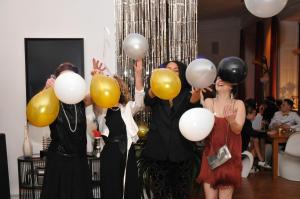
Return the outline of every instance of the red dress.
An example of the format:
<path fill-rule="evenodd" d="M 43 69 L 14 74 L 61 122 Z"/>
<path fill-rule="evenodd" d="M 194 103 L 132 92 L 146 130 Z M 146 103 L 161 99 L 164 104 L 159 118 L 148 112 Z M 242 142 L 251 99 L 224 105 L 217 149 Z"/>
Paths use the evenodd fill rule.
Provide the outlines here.
<path fill-rule="evenodd" d="M 203 153 L 201 166 L 200 173 L 197 180 L 200 184 L 204 182 L 210 184 L 214 188 L 225 188 L 229 186 L 238 187 L 241 183 L 241 171 L 242 167 L 241 160 L 241 135 L 232 132 L 226 119 L 225 118 L 215 117 L 215 123 L 212 131 L 205 141 L 205 147 Z M 232 156 L 233 157 L 222 165 L 212 170 L 211 169 L 208 164 L 207 157 L 211 155 L 216 154 L 216 151 L 226 143 L 226 134 L 228 134 L 227 141 L 227 145 Z"/>

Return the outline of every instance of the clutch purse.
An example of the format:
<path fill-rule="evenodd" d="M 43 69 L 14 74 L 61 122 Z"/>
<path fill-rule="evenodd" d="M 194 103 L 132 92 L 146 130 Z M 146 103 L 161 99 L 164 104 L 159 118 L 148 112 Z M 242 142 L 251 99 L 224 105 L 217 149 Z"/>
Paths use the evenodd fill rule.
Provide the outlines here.
<path fill-rule="evenodd" d="M 230 152 L 226 144 L 225 145 L 218 149 L 217 154 L 213 155 L 207 157 L 209 166 L 213 170 L 222 165 L 226 162 L 232 157 Z"/>

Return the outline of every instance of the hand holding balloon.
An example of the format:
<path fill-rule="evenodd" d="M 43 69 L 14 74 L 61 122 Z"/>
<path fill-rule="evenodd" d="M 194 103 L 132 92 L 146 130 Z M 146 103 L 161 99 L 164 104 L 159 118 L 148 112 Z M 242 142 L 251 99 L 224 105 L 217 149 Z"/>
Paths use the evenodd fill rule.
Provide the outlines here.
<path fill-rule="evenodd" d="M 196 89 L 192 87 L 191 94 L 192 94 L 190 100 L 191 103 L 195 103 L 199 101 L 200 99 L 201 93 L 201 89 L 197 88 L 199 89 Z"/>
<path fill-rule="evenodd" d="M 201 89 L 200 90 L 200 102 L 204 107 L 204 93 L 210 92 L 214 91 L 209 87 Z"/>
<path fill-rule="evenodd" d="M 140 75 L 142 74 L 142 60 L 140 59 L 138 60 L 137 60 L 134 66 L 134 68 L 135 74 Z"/>
<path fill-rule="evenodd" d="M 56 76 L 52 75 L 51 76 L 48 80 L 47 78 L 46 84 L 44 88 L 45 89 L 52 87 L 54 87 L 55 81 L 55 77 Z"/>
<path fill-rule="evenodd" d="M 142 67 L 143 63 L 142 65 L 142 60 L 137 60 L 134 66 L 135 76 L 135 87 L 138 91 L 143 90 L 143 85 L 142 74 L 142 70 L 143 68 Z"/>
<path fill-rule="evenodd" d="M 96 74 L 103 74 L 105 70 L 107 72 L 109 76 L 111 76 L 110 72 L 107 67 L 106 67 L 104 63 L 101 62 L 101 61 L 94 58 L 93 57 L 92 63 L 93 61 L 93 69 L 91 73 L 92 76 Z"/>

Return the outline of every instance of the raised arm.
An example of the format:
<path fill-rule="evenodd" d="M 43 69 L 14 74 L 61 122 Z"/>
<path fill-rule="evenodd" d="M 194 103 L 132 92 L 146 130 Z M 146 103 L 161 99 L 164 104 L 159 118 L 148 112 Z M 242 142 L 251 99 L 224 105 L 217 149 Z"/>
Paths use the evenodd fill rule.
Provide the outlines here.
<path fill-rule="evenodd" d="M 135 66 L 134 65 L 135 79 L 135 97 L 134 95 L 135 100 L 130 104 L 132 111 L 133 115 L 144 108 L 144 97 L 145 95 L 143 82 L 142 73 L 142 60 L 137 60 Z"/>
<path fill-rule="evenodd" d="M 110 72 L 105 65 L 101 61 L 94 58 L 92 60 L 93 66 L 93 70 L 92 68 L 91 74 L 92 76 L 96 74 L 104 74 L 105 71 L 110 74 Z M 91 94 L 87 94 L 84 99 L 85 100 L 83 100 L 86 107 L 92 105 L 93 103 L 92 99 L 90 95 Z"/>

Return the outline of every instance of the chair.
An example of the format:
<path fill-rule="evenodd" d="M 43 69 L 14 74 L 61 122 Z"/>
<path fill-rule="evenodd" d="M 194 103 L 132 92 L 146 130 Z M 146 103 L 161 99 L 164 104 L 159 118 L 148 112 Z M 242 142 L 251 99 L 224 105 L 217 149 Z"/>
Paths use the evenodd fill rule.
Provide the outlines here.
<path fill-rule="evenodd" d="M 254 159 L 252 154 L 248 151 L 244 151 L 242 154 L 242 172 L 241 174 L 243 178 L 247 178 L 253 165 Z"/>
<path fill-rule="evenodd" d="M 292 181 L 300 181 L 300 133 L 293 133 L 289 138 L 287 142 L 286 147 L 284 153 L 283 151 L 279 152 L 279 176 Z"/>
<path fill-rule="evenodd" d="M 1 178 L 0 183 L 0 193 L 1 199 L 10 199 L 10 194 L 9 177 L 8 166 L 7 155 L 7 151 L 5 134 L 0 133 L 0 174 Z"/>

